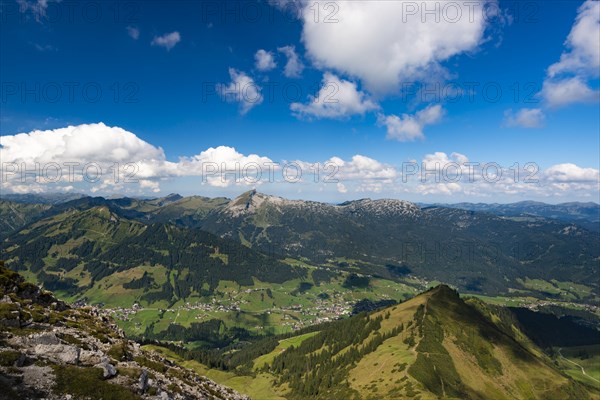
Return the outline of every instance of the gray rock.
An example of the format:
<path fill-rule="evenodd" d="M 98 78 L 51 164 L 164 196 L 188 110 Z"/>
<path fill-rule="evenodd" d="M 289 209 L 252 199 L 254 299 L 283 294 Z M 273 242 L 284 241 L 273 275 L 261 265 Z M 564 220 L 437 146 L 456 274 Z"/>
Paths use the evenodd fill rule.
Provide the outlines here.
<path fill-rule="evenodd" d="M 103 353 L 99 351 L 82 350 L 80 353 L 79 361 L 81 365 L 88 366 L 94 366 L 108 361 Z"/>
<path fill-rule="evenodd" d="M 37 344 L 34 349 L 34 353 L 39 356 L 62 363 L 69 364 L 78 364 L 79 360 L 80 353 L 80 349 L 74 346 L 66 345 L 58 344 L 60 345 L 51 345 Z"/>
<path fill-rule="evenodd" d="M 148 374 L 147 370 L 143 369 L 138 381 L 139 389 L 144 394 L 148 386 Z"/>
<path fill-rule="evenodd" d="M 116 368 L 114 366 L 107 362 L 103 362 L 95 366 L 97 368 L 102 368 L 103 370 L 103 375 L 104 379 L 109 379 L 115 376 L 116 376 L 117 372 Z"/>
<path fill-rule="evenodd" d="M 163 391 L 163 392 L 160 393 L 160 399 L 163 400 L 170 400 L 170 395 L 169 397 L 168 393 Z"/>
<path fill-rule="evenodd" d="M 32 347 L 38 345 L 57 345 L 61 344 L 59 339 L 54 332 L 45 332 L 43 333 L 29 336 L 27 340 L 27 344 Z"/>
<path fill-rule="evenodd" d="M 27 361 L 27 357 L 25 354 L 21 354 L 18 360 L 16 361 L 15 366 L 19 368 L 23 367 Z"/>

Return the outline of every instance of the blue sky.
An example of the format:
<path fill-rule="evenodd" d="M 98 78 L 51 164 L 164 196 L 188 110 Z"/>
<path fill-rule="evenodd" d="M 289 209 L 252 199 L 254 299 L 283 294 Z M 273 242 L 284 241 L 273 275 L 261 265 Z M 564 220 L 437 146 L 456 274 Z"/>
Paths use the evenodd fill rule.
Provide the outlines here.
<path fill-rule="evenodd" d="M 174 2 L 63 2 L 22 0 L 2 2 L 0 45 L 2 91 L 0 125 L 4 162 L 34 162 L 45 159 L 42 155 L 17 153 L 14 134 L 41 130 L 65 144 L 65 136 L 51 134 L 57 129 L 103 122 L 107 127 L 121 127 L 149 146 L 162 149 L 164 156 L 158 163 L 178 163 L 181 157 L 193 157 L 218 146 L 233 147 L 242 161 L 252 154 L 278 162 L 294 160 L 311 163 L 340 159 L 341 185 L 265 183 L 265 192 L 333 201 L 359 197 L 397 197 L 423 201 L 515 201 L 532 198 L 550 202 L 577 200 L 598 201 L 599 131 L 597 52 L 598 3 L 576 1 L 479 3 L 500 10 L 500 15 L 468 22 L 466 15 L 450 24 L 420 20 L 424 11 L 405 7 L 379 10 L 365 1 L 351 8 L 347 2 L 337 2 L 335 9 L 318 2 L 320 21 L 314 22 L 311 5 L 299 0 L 283 9 L 284 1 Z M 460 189 L 447 182 L 416 182 L 409 187 L 398 182 L 403 163 L 428 159 L 449 160 L 454 152 L 474 163 L 496 162 L 505 169 L 516 163 L 536 162 L 544 188 L 508 187 L 499 182 L 482 187 L 460 182 Z M 134 188 L 106 184 L 95 193 L 151 193 L 216 194 L 235 195 L 249 185 L 198 185 L 197 174 L 186 172 L 140 172 L 148 184 Z M 227 100 L 217 93 L 234 82 L 259 87 L 260 104 Z M 334 107 L 310 107 L 309 95 L 315 95 L 328 81 L 339 86 Z M 402 94 L 403 83 L 442 88 L 433 94 Z M 285 47 L 294 49 L 302 68 L 287 74 Z M 274 64 L 260 70 L 256 59 L 259 50 L 272 55 Z M 91 187 L 36 185 L 31 190 L 90 190 Z M 143 154 L 126 148 L 130 162 L 152 163 Z M 454 103 L 441 90 L 459 87 L 464 91 Z M 85 150 L 86 161 L 115 161 Z M 2 181 L 6 191 L 25 191 L 24 186 Z M 574 34 L 580 20 L 579 30 L 592 34 L 589 40 Z M 355 155 L 365 156 L 373 162 L 352 162 Z M 377 174 L 387 167 L 395 168 L 398 174 Z M 339 22 L 323 24 L 329 13 Z M 452 17 L 440 8 L 441 19 Z M 391 14 L 411 10 L 415 15 Z M 363 37 L 370 39 L 361 53 Z M 103 130 L 93 130 L 95 135 L 105 135 Z M 283 87 L 293 93 L 286 98 Z M 99 89 L 102 97 L 93 102 Z M 566 89 L 567 82 L 579 84 Z M 381 28 L 396 23 L 398 28 Z"/>

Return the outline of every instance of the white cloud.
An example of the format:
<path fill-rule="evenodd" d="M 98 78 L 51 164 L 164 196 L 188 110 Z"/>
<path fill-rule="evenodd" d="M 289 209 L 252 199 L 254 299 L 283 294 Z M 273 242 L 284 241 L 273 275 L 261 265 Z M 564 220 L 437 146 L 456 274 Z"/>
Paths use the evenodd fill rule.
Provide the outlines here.
<path fill-rule="evenodd" d="M 431 154 L 426 154 L 423 159 L 421 164 L 425 169 L 430 170 L 442 169 L 446 166 L 450 164 L 457 164 L 461 165 L 470 162 L 467 156 L 460 153 L 454 152 L 449 156 L 444 152 L 435 152 Z"/>
<path fill-rule="evenodd" d="M 229 68 L 229 74 L 231 78 L 231 81 L 229 85 L 221 84 L 217 85 L 217 89 L 221 96 L 227 101 L 240 103 L 240 112 L 243 116 L 254 107 L 262 103 L 263 101 L 263 97 L 261 93 L 261 87 L 256 84 L 253 79 L 243 72 L 235 70 L 234 68 Z"/>
<path fill-rule="evenodd" d="M 3 164 L 2 187 L 9 189 L 13 186 L 21 186 L 27 183 L 38 185 L 48 183 L 64 184 L 85 183 L 83 172 L 85 166 L 90 165 L 88 183 L 94 186 L 106 187 L 109 183 L 116 187 L 123 186 L 127 188 L 137 187 L 137 179 L 150 179 L 175 173 L 176 165 L 167 161 L 163 150 L 144 141 L 132 133 L 118 127 L 109 127 L 102 123 L 74 126 L 52 130 L 36 131 L 0 137 L 0 153 Z M 29 170 L 38 171 L 33 175 L 24 177 L 21 173 L 24 167 Z M 118 173 L 113 169 L 118 165 Z M 133 174 L 135 179 L 129 179 Z"/>
<path fill-rule="evenodd" d="M 571 163 L 565 163 L 563 164 L 559 164 L 552 166 L 546 170 L 544 174 L 549 181 L 558 182 L 600 182 L 600 174 L 598 170 L 593 168 L 583 168 Z"/>
<path fill-rule="evenodd" d="M 576 103 L 597 102 L 600 98 L 600 91 L 591 88 L 588 81 L 600 76 L 600 1 L 587 0 L 579 9 L 575 22 L 565 43 L 567 49 L 562 54 L 559 61 L 548 68 L 541 95 L 550 107 L 559 107 Z"/>
<path fill-rule="evenodd" d="M 263 71 L 269 71 L 275 68 L 277 65 L 274 59 L 273 53 L 261 49 L 256 52 L 255 57 L 255 65 L 258 70 Z"/>
<path fill-rule="evenodd" d="M 330 73 L 325 73 L 323 77 L 321 89 L 316 97 L 310 95 L 308 104 L 296 103 L 292 103 L 290 108 L 296 117 L 317 118 L 331 118 L 336 119 L 349 117 L 353 115 L 364 115 L 366 112 L 378 109 L 378 105 L 373 101 L 364 93 L 358 90 L 356 83 L 341 79 Z"/>
<path fill-rule="evenodd" d="M 419 111 L 414 115 L 404 114 L 400 117 L 395 115 L 380 115 L 378 118 L 378 124 L 387 126 L 387 138 L 400 141 L 413 141 L 419 139 L 424 139 L 423 129 L 428 125 L 438 123 L 442 118 L 445 112 L 441 105 L 431 105 Z"/>
<path fill-rule="evenodd" d="M 504 116 L 504 125 L 508 127 L 538 128 L 542 127 L 544 123 L 545 117 L 543 112 L 540 108 L 536 108 L 530 109 L 524 108 L 514 113 L 512 109 L 506 110 Z"/>
<path fill-rule="evenodd" d="M 464 3 L 460 2 L 435 2 L 430 6 L 424 2 L 379 0 L 375 1 L 353 1 L 345 2 L 313 1 L 305 3 L 302 16 L 303 26 L 302 39 L 308 54 L 316 66 L 322 69 L 333 69 L 360 79 L 372 93 L 389 93 L 397 90 L 401 79 L 407 81 L 419 80 L 428 76 L 430 71 L 440 70 L 440 63 L 456 55 L 476 50 L 483 40 L 487 22 L 482 8 L 492 1 Z M 426 14 L 425 6 L 435 9 L 434 14 Z M 315 9 L 320 12 L 316 18 Z"/>
<path fill-rule="evenodd" d="M 154 193 L 156 193 L 160 192 L 160 185 L 157 181 L 149 180 L 141 180 L 139 181 L 140 185 L 140 188 L 144 190 L 144 189 L 148 189 Z"/>
<path fill-rule="evenodd" d="M 390 182 L 398 176 L 398 171 L 391 165 L 382 163 L 369 157 L 361 155 L 354 155 L 348 162 L 338 157 L 333 157 L 326 161 L 324 165 L 332 164 L 338 167 L 338 173 L 335 175 L 342 180 L 351 181 L 355 180 L 358 181 L 384 180 Z"/>
<path fill-rule="evenodd" d="M 592 0 L 588 0 L 579 8 L 577 17 L 575 22 L 565 44 L 568 49 L 560 56 L 560 61 L 552 65 L 548 69 L 548 76 L 552 78 L 557 75 L 564 73 L 573 73 L 597 76 L 600 72 L 600 2 Z"/>
<path fill-rule="evenodd" d="M 284 68 L 284 75 L 289 78 L 298 78 L 301 76 L 304 66 L 300 58 L 297 54 L 295 50 L 295 46 L 285 46 L 278 48 L 278 51 L 284 54 L 287 58 L 287 62 Z"/>
<path fill-rule="evenodd" d="M 127 26 L 126 29 L 128 34 L 132 39 L 137 40 L 138 40 L 140 35 L 140 31 L 139 28 L 132 26 Z"/>
<path fill-rule="evenodd" d="M 12 162 L 32 162 L 47 163 L 56 160 L 81 162 L 85 161 L 104 162 L 124 162 L 144 160 L 164 160 L 165 158 L 163 150 L 143 141 L 134 134 L 119 127 L 109 127 L 102 123 L 74 126 L 52 130 L 38 131 L 1 136 L 0 141 L 3 161 Z"/>
<path fill-rule="evenodd" d="M 544 99 L 550 107 L 560 107 L 575 103 L 587 103 L 597 101 L 600 95 L 600 93 L 596 90 L 591 89 L 585 81 L 580 77 L 573 77 L 559 80 L 546 79 L 543 84 L 542 92 L 541 93 Z"/>
<path fill-rule="evenodd" d="M 417 188 L 418 192 L 424 195 L 436 194 L 439 195 L 451 195 L 455 193 L 461 192 L 463 190 L 462 186 L 457 183 L 451 182 L 449 183 L 438 183 L 426 185 L 419 185 Z"/>
<path fill-rule="evenodd" d="M 182 176 L 205 176 L 206 183 L 215 187 L 227 187 L 235 184 L 250 185 L 255 185 L 261 183 L 256 181 L 258 176 L 259 168 L 261 172 L 260 178 L 267 180 L 269 168 L 275 168 L 274 163 L 270 158 L 261 156 L 255 154 L 245 155 L 238 152 L 235 148 L 224 146 L 220 146 L 215 148 L 210 148 L 192 157 L 187 157 L 181 158 L 178 164 L 178 174 Z M 247 168 L 244 173 L 244 168 Z"/>
<path fill-rule="evenodd" d="M 483 160 L 471 160 L 465 155 L 458 153 L 447 154 L 443 152 L 436 152 L 424 156 L 420 163 L 415 160 L 408 162 L 402 167 L 401 184 L 393 185 L 397 193 L 411 196 L 416 195 L 422 201 L 422 196 L 432 196 L 442 201 L 445 196 L 455 202 L 460 200 L 469 201 L 488 198 L 501 199 L 505 201 L 513 201 L 536 198 L 542 200 L 551 198 L 554 203 L 557 198 L 582 199 L 600 195 L 600 173 L 597 169 L 581 167 L 571 163 L 555 165 L 543 170 L 533 164 L 527 166 L 521 164 L 517 174 L 514 164 L 511 166 Z"/>
<path fill-rule="evenodd" d="M 119 127 L 110 127 L 101 123 L 0 136 L 0 157 L 2 161 L 1 192 L 16 192 L 73 191 L 97 193 L 102 195 L 116 193 L 134 195 L 158 193 L 162 183 L 192 177 L 194 184 L 203 184 L 207 190 L 230 190 L 227 194 L 236 195 L 245 187 L 265 186 L 277 191 L 293 190 L 318 191 L 347 198 L 358 193 L 384 194 L 389 197 L 414 197 L 418 199 L 446 198 L 472 200 L 478 198 L 490 198 L 508 200 L 537 199 L 585 199 L 599 194 L 600 176 L 598 169 L 579 166 L 573 163 L 557 164 L 533 174 L 528 170 L 516 175 L 514 169 L 508 165 L 500 166 L 500 176 L 496 179 L 496 167 L 486 169 L 486 160 L 470 160 L 465 154 L 438 152 L 425 155 L 420 162 L 410 162 L 417 170 L 407 169 L 358 154 L 347 159 L 332 157 L 318 164 L 299 160 L 293 162 L 302 169 L 302 179 L 295 184 L 284 181 L 283 172 L 286 161 L 274 161 L 265 155 L 241 153 L 232 147 L 222 146 L 206 149 L 191 157 L 180 157 L 177 162 L 168 161 L 162 149 Z M 52 163 L 62 165 L 63 175 L 56 183 L 32 178 L 35 163 L 39 164 L 37 175 L 53 178 L 55 174 L 52 168 L 46 176 L 39 172 Z M 83 177 L 82 168 L 87 163 L 96 163 L 103 171 L 101 179 L 93 182 Z M 113 169 L 116 162 L 120 165 L 135 164 L 136 168 L 126 170 L 120 167 L 117 181 Z M 24 162 L 29 173 L 25 180 L 18 172 L 13 174 L 12 167 L 20 168 Z M 65 163 L 79 163 L 71 177 Z M 224 195 L 218 191 L 214 195 Z"/>
<path fill-rule="evenodd" d="M 153 46 L 158 46 L 163 47 L 169 51 L 177 44 L 181 41 L 181 36 L 179 32 L 175 31 L 174 32 L 168 33 L 161 36 L 155 36 L 150 44 Z"/>

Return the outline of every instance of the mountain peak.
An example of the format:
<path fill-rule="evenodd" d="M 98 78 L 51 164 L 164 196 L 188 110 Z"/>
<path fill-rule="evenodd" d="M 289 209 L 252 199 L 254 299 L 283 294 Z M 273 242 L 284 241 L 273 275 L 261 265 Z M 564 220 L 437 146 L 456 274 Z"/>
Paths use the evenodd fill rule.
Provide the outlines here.
<path fill-rule="evenodd" d="M 157 205 L 161 207 L 168 204 L 179 201 L 180 200 L 184 198 L 180 195 L 175 193 L 172 193 L 162 198 L 158 199 Z"/>
<path fill-rule="evenodd" d="M 183 198 L 182 196 L 176 193 L 170 193 L 170 194 L 164 197 L 164 199 L 172 200 L 174 201 L 179 200 Z"/>
<path fill-rule="evenodd" d="M 231 214 L 235 216 L 246 214 L 251 214 L 255 212 L 264 204 L 278 205 L 291 204 L 295 204 L 306 203 L 302 201 L 298 201 L 288 200 L 278 196 L 269 195 L 258 192 L 254 189 L 242 194 L 233 200 L 226 206 L 226 210 Z"/>
<path fill-rule="evenodd" d="M 434 287 L 427 292 L 432 297 L 440 298 L 449 299 L 455 300 L 460 298 L 459 294 L 456 290 L 445 284 L 441 284 L 435 287 Z"/>
<path fill-rule="evenodd" d="M 404 200 L 390 199 L 384 199 L 374 200 L 367 198 L 343 203 L 338 206 L 349 213 L 355 215 L 361 215 L 365 214 L 388 217 L 393 216 L 417 216 L 421 210 L 419 206 L 413 203 Z"/>

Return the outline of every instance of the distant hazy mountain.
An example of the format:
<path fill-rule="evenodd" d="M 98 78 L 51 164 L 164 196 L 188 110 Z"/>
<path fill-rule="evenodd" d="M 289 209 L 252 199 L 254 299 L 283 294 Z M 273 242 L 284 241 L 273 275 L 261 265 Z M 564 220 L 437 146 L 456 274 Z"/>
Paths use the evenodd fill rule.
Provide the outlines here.
<path fill-rule="evenodd" d="M 531 201 L 520 202 L 508 204 L 465 203 L 447 204 L 435 204 L 435 206 L 439 206 L 490 213 L 501 216 L 524 217 L 539 217 L 577 224 L 588 229 L 596 231 L 600 231 L 600 204 L 592 202 L 583 203 L 577 202 L 564 203 L 555 205 Z"/>
<path fill-rule="evenodd" d="M 4 194 L 0 195 L 0 200 L 3 200 L 21 203 L 36 204 L 52 204 L 50 205 L 58 204 L 85 197 L 85 195 L 77 193 L 47 193 L 45 194 Z"/>

